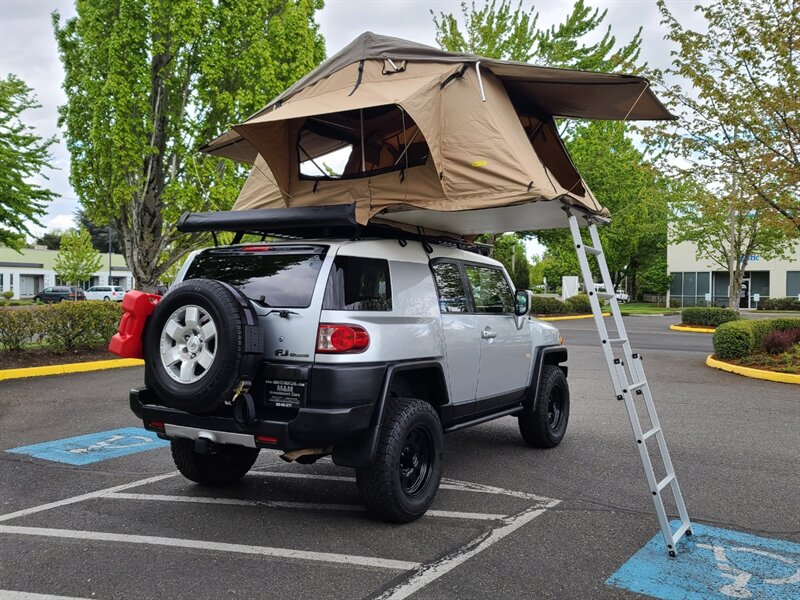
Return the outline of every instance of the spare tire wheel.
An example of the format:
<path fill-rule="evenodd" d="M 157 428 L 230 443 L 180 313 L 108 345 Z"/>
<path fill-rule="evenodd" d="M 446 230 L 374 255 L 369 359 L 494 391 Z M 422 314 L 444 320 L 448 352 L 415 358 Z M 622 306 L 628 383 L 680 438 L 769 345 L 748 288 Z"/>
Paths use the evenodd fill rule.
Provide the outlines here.
<path fill-rule="evenodd" d="M 252 381 L 263 353 L 263 342 L 256 312 L 249 300 L 237 289 L 223 282 L 204 279 L 191 279 L 176 285 L 158 303 L 147 326 L 144 337 L 145 382 L 165 405 L 192 413 L 203 414 L 215 412 L 231 401 L 241 381 Z"/>

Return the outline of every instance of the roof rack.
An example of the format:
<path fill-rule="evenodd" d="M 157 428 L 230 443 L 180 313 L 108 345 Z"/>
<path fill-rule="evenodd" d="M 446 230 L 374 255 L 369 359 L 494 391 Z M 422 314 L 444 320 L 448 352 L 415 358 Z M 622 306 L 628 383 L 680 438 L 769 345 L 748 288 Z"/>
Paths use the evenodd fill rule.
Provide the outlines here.
<path fill-rule="evenodd" d="M 440 234 L 434 235 L 426 234 L 421 227 L 417 233 L 383 224 L 360 225 L 355 218 L 355 203 L 348 204 L 249 210 L 185 213 L 178 220 L 176 228 L 183 233 L 202 232 L 235 232 L 233 244 L 239 243 L 245 234 L 294 239 L 323 239 L 344 238 L 352 240 L 370 238 L 409 240 L 446 245 L 488 256 L 489 248 L 458 238 Z"/>

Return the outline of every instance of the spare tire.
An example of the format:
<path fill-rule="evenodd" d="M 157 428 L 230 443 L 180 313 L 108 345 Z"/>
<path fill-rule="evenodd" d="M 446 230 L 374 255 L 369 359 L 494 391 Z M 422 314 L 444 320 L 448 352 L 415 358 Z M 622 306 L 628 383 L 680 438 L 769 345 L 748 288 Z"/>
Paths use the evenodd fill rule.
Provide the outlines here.
<path fill-rule="evenodd" d="M 231 401 L 240 382 L 251 382 L 263 354 L 263 342 L 256 312 L 249 300 L 237 289 L 221 281 L 202 279 L 190 279 L 175 286 L 160 300 L 148 322 L 144 336 L 143 352 L 145 364 L 145 383 L 166 406 L 197 414 L 205 414 L 218 411 Z"/>

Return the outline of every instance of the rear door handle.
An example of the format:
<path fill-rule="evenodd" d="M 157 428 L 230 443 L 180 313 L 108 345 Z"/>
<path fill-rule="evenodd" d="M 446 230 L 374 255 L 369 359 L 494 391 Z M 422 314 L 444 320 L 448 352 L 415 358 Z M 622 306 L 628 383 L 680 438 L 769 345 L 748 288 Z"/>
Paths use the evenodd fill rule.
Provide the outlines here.
<path fill-rule="evenodd" d="M 493 339 L 497 337 L 497 333 L 487 328 L 487 329 L 481 331 L 481 338 L 484 339 Z"/>

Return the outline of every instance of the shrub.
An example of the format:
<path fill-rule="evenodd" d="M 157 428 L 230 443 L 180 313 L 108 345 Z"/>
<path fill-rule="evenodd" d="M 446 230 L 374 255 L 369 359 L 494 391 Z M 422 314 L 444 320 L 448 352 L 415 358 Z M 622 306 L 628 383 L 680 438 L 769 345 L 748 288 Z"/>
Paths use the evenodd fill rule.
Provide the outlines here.
<path fill-rule="evenodd" d="M 723 323 L 717 329 L 713 336 L 713 345 L 716 356 L 723 359 L 733 359 L 740 358 L 750 355 L 760 346 L 767 335 L 774 331 L 784 331 L 796 329 L 800 329 L 800 318 L 790 319 L 784 318 L 782 319 L 744 320 Z"/>
<path fill-rule="evenodd" d="M 588 294 L 578 294 L 567 299 L 564 304 L 567 312 L 582 314 L 591 313 L 591 307 Z"/>
<path fill-rule="evenodd" d="M 12 291 L 8 290 L 9 291 L 5 291 L 2 293 L 2 297 L 7 300 L 9 300 L 13 297 L 14 293 Z"/>
<path fill-rule="evenodd" d="M 536 314 L 555 314 L 568 312 L 565 304 L 556 298 L 541 296 L 532 296 L 531 313 Z"/>
<path fill-rule="evenodd" d="M 794 344 L 800 342 L 800 328 L 796 329 L 778 330 L 772 331 L 765 335 L 761 343 L 761 347 L 768 353 L 774 355 L 781 354 L 790 350 Z"/>
<path fill-rule="evenodd" d="M 784 298 L 772 298 L 766 299 L 758 303 L 758 310 L 777 310 L 800 311 L 800 299 L 793 297 L 788 297 Z"/>
<path fill-rule="evenodd" d="M 53 349 L 59 351 L 81 348 L 96 348 L 107 345 L 117 326 L 122 314 L 121 306 L 117 303 L 105 302 L 63 302 L 38 308 L 35 312 L 39 323 L 39 330 L 44 342 Z"/>
<path fill-rule="evenodd" d="M 669 307 L 672 308 L 680 308 L 681 304 L 680 300 L 676 298 L 670 298 Z"/>
<path fill-rule="evenodd" d="M 8 350 L 17 351 L 21 350 L 23 345 L 30 342 L 35 333 L 33 316 L 29 310 L 16 310 L 4 309 L 0 311 L 0 344 L 4 350 Z"/>
<path fill-rule="evenodd" d="M 717 327 L 723 323 L 736 320 L 739 318 L 736 312 L 732 310 L 724 308 L 700 307 L 692 307 L 690 308 L 684 308 L 681 313 L 683 323 L 711 327 Z"/>

